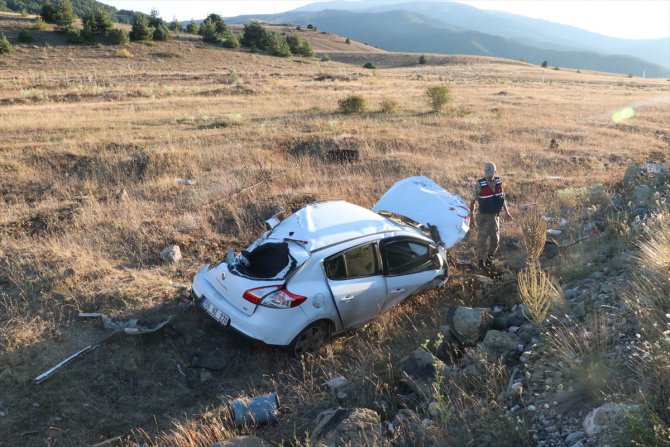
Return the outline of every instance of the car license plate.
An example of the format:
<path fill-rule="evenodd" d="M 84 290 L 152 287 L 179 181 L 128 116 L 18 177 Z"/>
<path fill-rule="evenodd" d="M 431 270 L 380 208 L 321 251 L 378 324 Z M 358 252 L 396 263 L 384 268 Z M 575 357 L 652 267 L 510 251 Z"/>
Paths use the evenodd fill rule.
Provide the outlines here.
<path fill-rule="evenodd" d="M 202 302 L 202 306 L 206 311 L 208 313 L 222 325 L 227 326 L 230 321 L 230 317 L 223 312 L 219 309 L 211 302 L 205 298 Z"/>

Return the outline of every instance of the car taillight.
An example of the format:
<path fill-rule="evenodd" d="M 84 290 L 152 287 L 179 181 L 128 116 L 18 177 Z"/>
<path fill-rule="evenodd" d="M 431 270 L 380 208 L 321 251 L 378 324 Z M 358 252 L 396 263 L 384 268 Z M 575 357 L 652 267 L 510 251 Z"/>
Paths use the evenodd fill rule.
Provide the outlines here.
<path fill-rule="evenodd" d="M 290 292 L 282 285 L 268 286 L 247 290 L 243 295 L 244 299 L 254 304 L 274 308 L 293 308 L 298 306 L 306 300 L 306 297 L 294 294 Z"/>

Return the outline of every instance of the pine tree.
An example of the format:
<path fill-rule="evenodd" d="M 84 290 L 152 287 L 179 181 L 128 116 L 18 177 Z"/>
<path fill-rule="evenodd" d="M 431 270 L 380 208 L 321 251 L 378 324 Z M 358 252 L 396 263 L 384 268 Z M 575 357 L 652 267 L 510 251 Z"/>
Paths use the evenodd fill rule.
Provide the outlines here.
<path fill-rule="evenodd" d="M 74 22 L 76 18 L 71 0 L 60 0 L 59 5 L 56 12 L 55 18 L 55 22 L 57 26 L 60 30 L 65 31 L 72 28 Z"/>
<path fill-rule="evenodd" d="M 147 19 L 145 15 L 140 13 L 136 13 L 133 17 L 132 28 L 129 36 L 132 41 L 141 41 L 150 40 L 153 34 L 153 30 L 149 27 Z"/>
<path fill-rule="evenodd" d="M 4 34 L 5 33 L 0 33 L 0 54 L 8 54 L 12 53 L 13 50 L 11 45 Z"/>
<path fill-rule="evenodd" d="M 198 34 L 199 32 L 199 26 L 197 22 L 193 19 L 191 19 L 191 22 L 187 25 L 186 30 L 188 33 L 193 34 Z"/>

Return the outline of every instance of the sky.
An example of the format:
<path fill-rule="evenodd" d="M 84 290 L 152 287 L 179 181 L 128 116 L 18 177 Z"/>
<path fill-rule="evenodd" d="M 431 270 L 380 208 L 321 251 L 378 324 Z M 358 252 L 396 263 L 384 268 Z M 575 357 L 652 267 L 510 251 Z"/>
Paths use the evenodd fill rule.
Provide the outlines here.
<path fill-rule="evenodd" d="M 525 16 L 544 19 L 558 23 L 570 25 L 609 36 L 630 39 L 644 39 L 666 37 L 670 37 L 670 0 L 457 0 L 480 9 L 503 11 Z M 148 13 L 155 7 L 163 18 L 170 21 L 174 17 L 180 20 L 203 19 L 210 13 L 217 13 L 225 17 L 230 17 L 245 14 L 269 14 L 287 11 L 315 1 L 253 0 L 249 1 L 225 0 L 102 0 L 102 2 L 114 6 L 119 9 L 129 9 Z"/>

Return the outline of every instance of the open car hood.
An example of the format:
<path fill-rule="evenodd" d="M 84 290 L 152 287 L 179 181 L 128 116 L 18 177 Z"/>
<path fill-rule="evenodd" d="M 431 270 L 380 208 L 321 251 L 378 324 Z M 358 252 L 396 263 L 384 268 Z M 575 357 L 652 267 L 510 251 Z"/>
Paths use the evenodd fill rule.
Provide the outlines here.
<path fill-rule="evenodd" d="M 428 228 L 435 227 L 431 232 L 437 243 L 442 243 L 449 249 L 464 238 L 469 228 L 470 212 L 466 204 L 460 196 L 450 193 L 427 177 L 418 176 L 404 179 L 397 182 L 390 188 L 374 206 L 371 210 L 379 212 L 388 212 L 406 217 Z"/>

